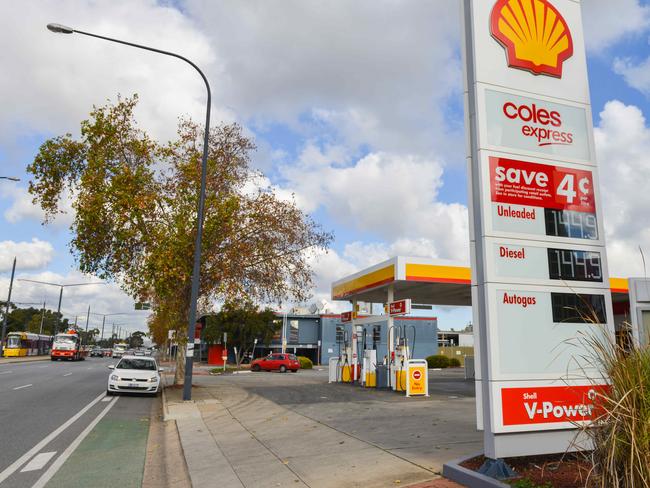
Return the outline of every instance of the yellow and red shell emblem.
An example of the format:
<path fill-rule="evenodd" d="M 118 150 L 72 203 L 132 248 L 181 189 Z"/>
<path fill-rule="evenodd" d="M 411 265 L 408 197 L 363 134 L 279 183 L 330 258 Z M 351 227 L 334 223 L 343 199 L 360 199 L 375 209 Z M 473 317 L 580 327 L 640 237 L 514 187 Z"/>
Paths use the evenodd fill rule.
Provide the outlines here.
<path fill-rule="evenodd" d="M 527 70 L 537 75 L 542 74 L 562 78 L 563 63 L 573 55 L 573 42 L 571 33 L 565 20 L 556 8 L 547 0 L 498 0 L 492 9 L 491 18 L 491 34 L 506 50 L 509 67 Z"/>

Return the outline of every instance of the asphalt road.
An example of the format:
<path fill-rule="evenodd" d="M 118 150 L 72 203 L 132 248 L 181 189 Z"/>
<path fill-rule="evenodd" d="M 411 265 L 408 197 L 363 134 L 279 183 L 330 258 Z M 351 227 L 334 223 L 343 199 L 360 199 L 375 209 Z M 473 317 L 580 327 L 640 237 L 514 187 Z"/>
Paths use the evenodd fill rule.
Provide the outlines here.
<path fill-rule="evenodd" d="M 0 488 L 72 486 L 85 479 L 86 484 L 93 464 L 115 466 L 111 462 L 111 448 L 118 453 L 129 452 L 129 458 L 121 461 L 129 477 L 121 486 L 137 486 L 129 481 L 138 477 L 141 482 L 149 420 L 153 399 L 133 396 L 105 397 L 106 383 L 109 372 L 107 366 L 117 361 L 104 358 L 90 358 L 80 362 L 58 362 L 43 361 L 0 365 Z M 99 477 L 92 485 L 103 486 Z M 111 425 L 118 428 L 112 435 Z M 108 444 L 101 443 L 105 439 L 110 440 Z M 127 444 L 125 449 L 115 449 Z"/>

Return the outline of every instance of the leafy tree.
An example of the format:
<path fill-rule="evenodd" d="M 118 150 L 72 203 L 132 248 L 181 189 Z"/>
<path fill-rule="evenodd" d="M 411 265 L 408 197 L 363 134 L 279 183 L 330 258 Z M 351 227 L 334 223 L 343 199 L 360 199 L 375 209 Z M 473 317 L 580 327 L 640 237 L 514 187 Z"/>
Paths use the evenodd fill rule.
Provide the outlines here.
<path fill-rule="evenodd" d="M 43 323 L 42 330 L 43 334 L 52 335 L 56 326 L 57 320 L 57 315 L 59 315 L 59 320 L 58 331 L 61 331 L 68 326 L 68 319 L 61 320 L 61 315 L 54 311 L 46 309 L 43 314 L 43 309 L 35 311 L 38 312 L 33 314 L 27 325 L 27 329 L 29 332 L 38 333 L 41 329 L 41 319 Z"/>
<path fill-rule="evenodd" d="M 55 327 L 58 315 L 59 321 L 59 331 L 68 326 L 68 319 L 62 319 L 62 315 L 54 311 L 46 309 L 44 315 L 42 309 L 37 309 L 32 307 L 26 308 L 16 308 L 14 304 L 10 304 L 10 311 L 7 318 L 7 332 L 24 331 L 35 333 L 39 333 L 41 329 L 41 319 L 43 319 L 43 326 L 42 333 L 48 335 L 52 335 Z M 3 312 L 0 318 L 1 322 L 4 317 L 4 306 Z"/>
<path fill-rule="evenodd" d="M 141 331 L 134 331 L 127 340 L 127 344 L 128 343 L 130 348 L 139 348 L 143 346 L 144 342 L 143 338 L 146 336 L 146 333 Z"/>
<path fill-rule="evenodd" d="M 241 305 L 227 302 L 217 314 L 206 316 L 205 323 L 204 340 L 209 343 L 218 343 L 222 338 L 225 331 L 228 335 L 227 342 L 229 346 L 237 347 L 236 362 L 238 367 L 243 357 L 253 349 L 255 338 L 262 344 L 268 345 L 282 326 L 276 319 L 275 313 L 271 309 L 258 310 L 250 301 Z"/>
<path fill-rule="evenodd" d="M 81 271 L 118 282 L 125 291 L 137 300 L 151 302 L 154 315 L 148 326 L 157 343 L 171 328 L 184 335 L 188 320 L 198 195 L 200 183 L 203 128 L 190 120 L 180 120 L 176 139 L 165 144 L 156 142 L 137 126 L 133 114 L 138 100 L 135 96 L 92 110 L 89 119 L 82 122 L 79 139 L 67 134 L 44 142 L 28 171 L 32 176 L 29 188 L 35 202 L 44 210 L 46 224 L 62 211 L 62 199 L 71 198 L 75 213 L 70 246 Z M 200 299 L 204 306 L 217 300 L 245 299 L 267 303 L 293 298 L 304 301 L 312 286 L 312 271 L 308 260 L 314 252 L 327 248 L 332 238 L 290 200 L 279 198 L 271 188 L 260 187 L 261 175 L 250 168 L 250 155 L 255 146 L 237 124 L 215 126 L 210 130 L 206 201 L 201 270 Z M 176 380 L 184 374 L 184 356 L 179 354 Z"/>

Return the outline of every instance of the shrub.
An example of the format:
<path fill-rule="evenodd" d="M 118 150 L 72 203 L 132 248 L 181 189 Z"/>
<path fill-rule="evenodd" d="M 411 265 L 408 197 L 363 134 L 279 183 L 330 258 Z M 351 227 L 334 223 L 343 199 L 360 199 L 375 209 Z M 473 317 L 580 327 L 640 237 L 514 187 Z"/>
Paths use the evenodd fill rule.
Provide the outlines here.
<path fill-rule="evenodd" d="M 445 368 L 449 367 L 450 363 L 450 359 L 446 356 L 442 355 L 434 355 L 426 357 L 426 360 L 428 364 L 428 368 L 432 369 L 437 368 Z"/>
<path fill-rule="evenodd" d="M 611 387 L 607 392 L 597 394 L 597 402 L 603 413 L 593 423 L 591 428 L 583 428 L 582 432 L 592 439 L 595 449 L 586 456 L 594 465 L 594 486 L 601 488 L 629 488 L 650 486 L 650 349 L 634 349 L 628 351 L 603 339 L 594 339 L 590 344 L 595 361 L 609 377 Z"/>
<path fill-rule="evenodd" d="M 300 363 L 301 369 L 312 369 L 313 367 L 313 363 L 309 358 L 302 356 L 297 356 L 298 359 Z"/>
<path fill-rule="evenodd" d="M 458 358 L 452 357 L 454 358 L 450 358 L 449 363 L 449 367 L 456 368 L 461 367 L 461 362 Z"/>

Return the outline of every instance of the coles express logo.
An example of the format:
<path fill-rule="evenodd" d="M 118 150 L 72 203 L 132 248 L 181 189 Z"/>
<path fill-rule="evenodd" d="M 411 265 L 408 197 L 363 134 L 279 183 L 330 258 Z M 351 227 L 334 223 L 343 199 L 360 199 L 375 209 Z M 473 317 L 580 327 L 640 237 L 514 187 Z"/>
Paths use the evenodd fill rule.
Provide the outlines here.
<path fill-rule="evenodd" d="M 510 120 L 522 122 L 521 132 L 524 137 L 535 139 L 539 147 L 554 145 L 571 145 L 574 141 L 574 133 L 562 130 L 562 116 L 560 112 L 556 110 L 549 110 L 534 103 L 529 105 L 524 103 L 519 105 L 509 100 L 502 106 L 503 114 Z"/>

